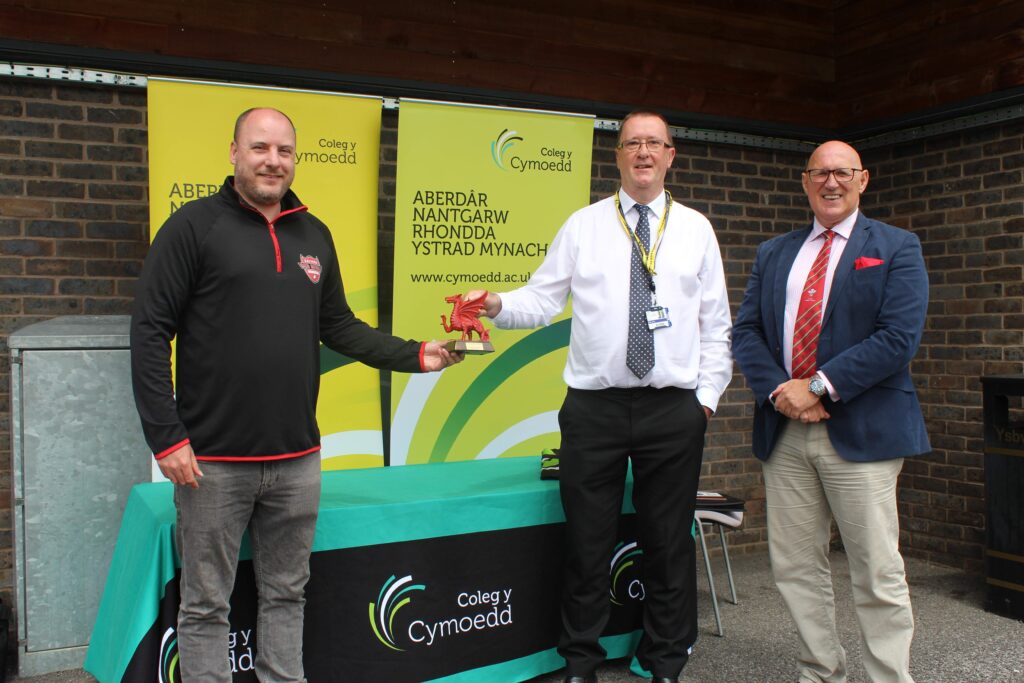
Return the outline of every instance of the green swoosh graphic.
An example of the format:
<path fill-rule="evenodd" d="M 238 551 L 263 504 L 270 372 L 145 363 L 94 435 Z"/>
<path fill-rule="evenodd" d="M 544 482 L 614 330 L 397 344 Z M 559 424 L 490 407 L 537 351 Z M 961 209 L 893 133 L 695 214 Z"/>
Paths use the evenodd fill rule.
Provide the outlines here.
<path fill-rule="evenodd" d="M 168 672 L 168 681 L 172 682 L 178 679 L 175 678 L 175 673 L 177 669 L 179 660 L 179 655 L 176 653 L 172 659 L 170 668 Z"/>
<path fill-rule="evenodd" d="M 388 626 L 389 630 L 393 633 L 394 631 L 393 626 L 393 622 L 398 610 L 402 607 L 411 602 L 411 598 L 407 597 L 401 601 L 391 609 L 389 616 L 388 622 Z"/>
<path fill-rule="evenodd" d="M 629 561 L 622 564 L 614 574 L 611 581 L 612 592 L 613 596 L 611 599 L 613 603 L 620 605 L 624 603 L 619 602 L 618 597 L 615 593 L 615 587 L 617 584 L 618 579 L 621 573 L 627 568 L 633 565 L 633 561 Z"/>
<path fill-rule="evenodd" d="M 370 623 L 375 635 L 381 643 L 393 650 L 402 651 L 401 649 L 390 644 L 381 634 L 377 627 L 375 615 L 375 604 L 370 602 L 368 611 Z"/>
<path fill-rule="evenodd" d="M 352 310 L 357 311 L 376 309 L 377 305 L 377 287 L 371 287 L 346 294 L 346 300 Z M 321 344 L 320 349 L 320 375 L 326 374 L 336 369 L 355 362 L 352 358 L 334 351 Z"/>
<path fill-rule="evenodd" d="M 177 638 L 175 638 L 167 644 L 164 665 L 164 669 L 168 674 L 168 682 L 174 682 L 173 673 L 178 660 L 178 654 L 176 651 Z"/>
<path fill-rule="evenodd" d="M 629 567 L 634 565 L 634 562 L 632 560 L 622 563 L 615 573 L 612 579 L 612 583 L 613 589 L 616 584 L 620 575 L 623 571 Z"/>
<path fill-rule="evenodd" d="M 458 436 L 468 423 L 473 413 L 503 382 L 523 367 L 546 354 L 568 345 L 570 332 L 571 319 L 566 319 L 534 332 L 512 346 L 487 367 L 471 384 L 457 402 L 440 431 L 429 458 L 430 463 L 444 461 Z"/>

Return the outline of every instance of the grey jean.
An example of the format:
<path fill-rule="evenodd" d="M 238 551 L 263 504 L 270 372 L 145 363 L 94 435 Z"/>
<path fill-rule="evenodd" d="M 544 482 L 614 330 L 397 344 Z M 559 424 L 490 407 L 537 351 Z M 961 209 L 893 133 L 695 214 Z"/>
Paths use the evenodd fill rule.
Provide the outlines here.
<path fill-rule="evenodd" d="M 302 682 L 304 678 L 302 655 L 304 589 L 309 577 L 309 560 L 320 497 L 320 460 L 318 452 L 297 458 L 262 462 L 200 462 L 203 477 L 197 489 L 175 485 L 174 498 L 177 510 L 176 541 L 182 568 L 178 622 L 178 645 L 182 683 L 231 683 L 232 672 L 228 657 L 229 629 L 229 606 L 243 532 L 249 530 L 258 600 L 255 672 L 260 683 Z"/>

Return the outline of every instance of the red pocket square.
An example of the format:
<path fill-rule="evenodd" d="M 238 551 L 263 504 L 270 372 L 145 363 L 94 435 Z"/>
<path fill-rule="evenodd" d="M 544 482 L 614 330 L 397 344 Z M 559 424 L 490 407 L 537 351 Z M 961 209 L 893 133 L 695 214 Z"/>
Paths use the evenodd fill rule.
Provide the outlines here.
<path fill-rule="evenodd" d="M 855 269 L 858 270 L 865 268 L 878 266 L 883 264 L 884 260 L 876 258 L 866 257 L 860 257 L 855 260 Z"/>

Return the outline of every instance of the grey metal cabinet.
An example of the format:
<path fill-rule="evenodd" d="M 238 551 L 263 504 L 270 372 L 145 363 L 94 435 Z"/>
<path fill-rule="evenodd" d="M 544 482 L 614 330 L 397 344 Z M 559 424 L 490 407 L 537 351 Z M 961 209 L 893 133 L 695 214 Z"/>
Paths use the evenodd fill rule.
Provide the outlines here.
<path fill-rule="evenodd" d="M 19 675 L 29 676 L 78 667 L 83 663 L 128 494 L 133 485 L 151 479 L 151 457 L 141 432 L 131 390 L 128 342 L 129 316 L 66 316 L 25 327 L 8 337 L 12 361 L 12 465 L 14 496 L 15 573 L 17 605 Z"/>

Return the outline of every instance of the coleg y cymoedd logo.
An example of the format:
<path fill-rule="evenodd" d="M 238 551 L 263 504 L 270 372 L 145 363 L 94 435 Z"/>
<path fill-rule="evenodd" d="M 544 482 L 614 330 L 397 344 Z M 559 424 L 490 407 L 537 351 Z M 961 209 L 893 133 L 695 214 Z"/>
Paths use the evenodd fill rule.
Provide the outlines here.
<path fill-rule="evenodd" d="M 157 676 L 158 683 L 180 683 L 181 679 L 178 669 L 179 657 L 176 631 L 173 627 L 169 627 L 164 633 L 161 639 Z"/>
<path fill-rule="evenodd" d="M 516 141 L 523 141 L 522 137 L 518 135 L 517 131 L 504 129 L 499 135 L 491 144 L 492 157 L 496 165 L 503 170 L 509 170 L 505 164 L 505 157 L 508 152 L 514 145 Z"/>
<path fill-rule="evenodd" d="M 525 139 L 516 131 L 506 128 L 490 144 L 492 159 L 499 169 L 516 173 L 555 173 L 567 174 L 572 172 L 573 149 L 543 142 L 537 144 L 536 138 L 531 138 L 534 144 L 525 144 Z M 517 141 L 524 143 L 517 153 L 512 151 Z"/>
<path fill-rule="evenodd" d="M 644 598 L 643 584 L 637 576 L 635 571 L 627 572 L 630 568 L 634 566 L 638 557 L 642 555 L 642 551 L 639 547 L 638 542 L 622 542 L 617 545 L 610 564 L 610 597 L 612 602 L 617 605 L 622 605 L 627 599 L 640 600 Z"/>
<path fill-rule="evenodd" d="M 375 635 L 381 643 L 391 649 L 404 652 L 404 648 L 398 647 L 392 628 L 395 616 L 400 609 L 411 602 L 411 592 L 416 591 L 422 591 L 426 589 L 425 584 L 412 584 L 412 576 L 408 575 L 399 579 L 393 574 L 382 586 L 376 603 L 369 603 L 369 620 Z"/>

